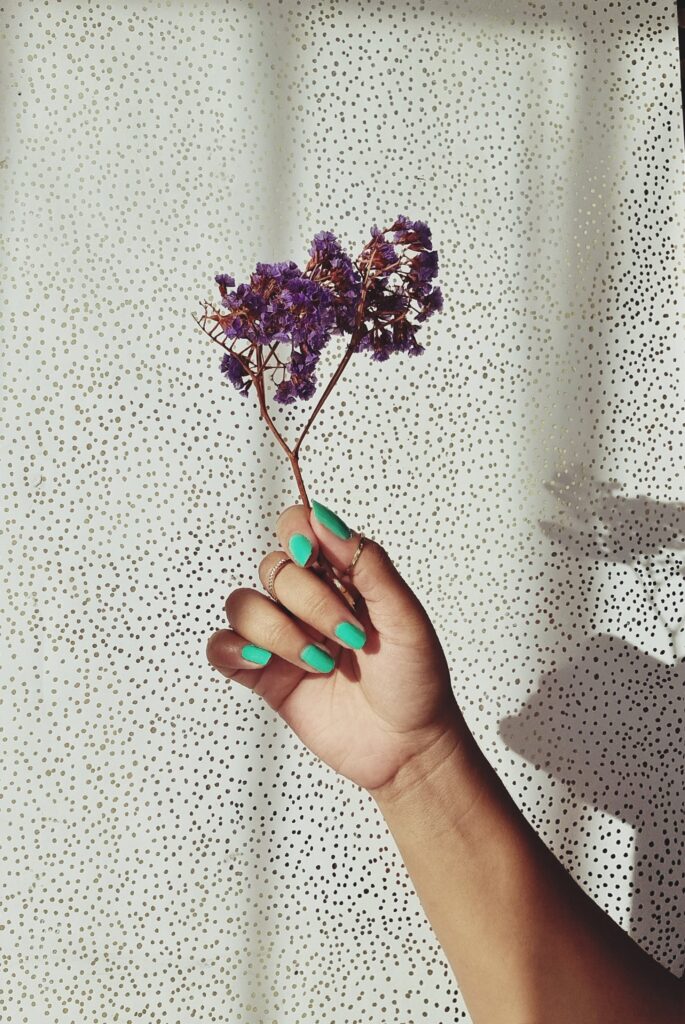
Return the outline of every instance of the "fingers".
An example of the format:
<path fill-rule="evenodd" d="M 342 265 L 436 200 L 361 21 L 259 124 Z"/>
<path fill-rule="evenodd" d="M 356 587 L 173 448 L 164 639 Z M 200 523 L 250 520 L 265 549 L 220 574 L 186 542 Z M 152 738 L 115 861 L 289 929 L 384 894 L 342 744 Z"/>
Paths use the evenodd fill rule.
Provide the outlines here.
<path fill-rule="evenodd" d="M 389 642 L 406 645 L 408 634 L 424 619 L 426 628 L 419 627 L 421 635 L 430 631 L 430 620 L 415 594 L 399 573 L 383 546 L 367 536 L 353 568 L 349 568 L 360 542 L 361 534 L 347 525 L 341 517 L 318 501 L 313 501 L 311 510 L 296 504 L 285 509 L 279 517 L 276 530 L 282 550 L 270 552 L 259 566 L 259 577 L 265 589 L 271 567 L 288 551 L 294 560 L 281 567 L 274 580 L 273 591 L 278 600 L 244 587 L 230 593 L 225 608 L 232 630 L 221 630 L 208 640 L 207 659 L 224 674 L 249 687 L 252 678 L 259 679 L 254 687 L 275 688 L 284 695 L 309 671 L 325 675 L 333 669 L 341 646 L 360 651 L 366 644 L 368 628 L 372 628 Z M 314 564 L 321 552 L 364 598 L 356 616 L 328 581 L 318 576 Z"/>
<path fill-rule="evenodd" d="M 313 643 L 309 632 L 283 609 L 268 597 L 248 588 L 238 588 L 229 595 L 225 605 L 226 614 L 232 628 L 249 644 L 254 645 L 278 656 L 301 670 L 328 674 L 335 666 L 335 660 L 330 651 L 326 649 L 325 642 Z M 288 563 L 278 576 L 289 570 L 301 572 L 310 577 L 308 571 Z"/>
<path fill-rule="evenodd" d="M 298 534 L 312 543 L 312 552 L 306 562 L 312 576 L 317 574 L 311 567 L 321 551 L 359 593 L 365 607 L 359 607 L 358 612 L 387 640 L 400 643 L 405 639 L 403 634 L 408 620 L 422 619 L 428 628 L 428 617 L 419 600 L 396 568 L 390 556 L 380 543 L 367 536 L 355 565 L 350 570 L 350 564 L 357 550 L 361 534 L 330 508 L 312 498 L 310 511 L 300 504 L 291 505 L 281 513 L 277 523 L 277 534 L 284 551 L 291 551 L 293 534 Z M 293 543 L 301 543 L 303 553 L 307 548 L 304 540 Z M 289 571 L 287 566 L 278 576 Z M 289 598 L 282 603 L 290 605 Z M 335 594 L 333 586 L 328 587 Z"/>
<path fill-rule="evenodd" d="M 358 650 L 365 645 L 367 637 L 363 624 L 331 586 L 311 571 L 289 562 L 280 568 L 273 583 L 272 589 L 278 601 L 299 619 L 318 630 L 324 636 L 352 650 Z M 271 568 L 284 556 L 280 550 L 269 553 L 261 562 L 259 568 L 259 578 L 266 589 Z"/>
<path fill-rule="evenodd" d="M 394 566 L 387 552 L 376 541 L 366 537 L 363 550 L 353 568 L 349 569 L 360 539 L 360 532 L 350 527 L 333 511 L 316 500 L 311 500 L 312 507 L 310 511 L 300 504 L 291 505 L 282 512 L 277 522 L 276 530 L 279 541 L 284 551 L 290 552 L 297 564 L 310 567 L 316 561 L 320 548 L 340 573 L 345 573 L 369 605 L 379 602 L 387 603 L 396 591 L 404 591 L 404 596 L 413 596 L 410 589 Z M 406 610 L 406 600 L 401 607 Z M 298 558 L 292 552 L 297 550 Z"/>
<path fill-rule="evenodd" d="M 250 644 L 245 639 L 233 630 L 221 629 L 211 635 L 207 643 L 206 652 L 208 661 L 225 675 L 249 686 L 256 682 L 258 675 L 254 670 L 273 661 L 273 654 L 267 650 Z"/>
<path fill-rule="evenodd" d="M 247 644 L 246 639 L 231 629 L 222 629 L 215 632 L 208 640 L 206 651 L 208 662 L 227 678 L 233 680 L 258 694 L 273 708 L 278 711 L 292 694 L 306 673 L 300 668 L 293 665 L 273 653 L 264 666 L 250 660 L 245 660 L 241 653 Z M 251 657 L 255 653 L 250 651 Z"/>
<path fill-rule="evenodd" d="M 418 599 L 394 565 L 387 551 L 377 541 L 367 537 L 354 567 L 349 567 L 359 544 L 360 532 L 353 529 L 337 514 L 317 501 L 312 500 L 312 508 L 309 515 L 310 526 L 316 537 L 321 550 L 337 569 L 344 573 L 359 592 L 367 606 L 373 626 L 387 638 L 400 637 L 408 617 L 426 614 Z"/>
<path fill-rule="evenodd" d="M 280 515 L 276 525 L 276 531 L 279 543 L 282 549 L 292 557 L 298 566 L 309 566 L 316 561 L 318 554 L 318 540 L 310 525 L 308 512 L 304 505 L 296 504 L 288 507 Z"/>

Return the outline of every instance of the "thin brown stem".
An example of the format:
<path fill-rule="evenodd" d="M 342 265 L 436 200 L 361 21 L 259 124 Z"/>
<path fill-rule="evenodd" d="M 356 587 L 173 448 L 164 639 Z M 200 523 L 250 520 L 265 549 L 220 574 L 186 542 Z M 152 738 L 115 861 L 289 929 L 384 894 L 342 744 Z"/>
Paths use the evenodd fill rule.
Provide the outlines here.
<path fill-rule="evenodd" d="M 291 453 L 290 457 L 290 461 L 304 508 L 309 511 L 312 507 L 307 495 L 302 476 L 297 455 Z"/>
<path fill-rule="evenodd" d="M 362 286 L 361 296 L 357 308 L 354 327 L 348 348 L 334 374 L 320 398 L 293 449 L 293 454 L 297 455 L 304 438 L 316 416 L 341 375 L 355 349 L 358 339 L 358 333 L 362 323 L 367 293 L 370 282 L 368 275 L 369 267 L 367 268 Z"/>
<path fill-rule="evenodd" d="M 304 438 L 315 418 L 343 371 L 353 352 L 357 341 L 356 332 L 352 336 L 350 343 L 341 361 L 334 374 L 320 398 L 303 431 L 293 449 L 293 453 L 297 455 Z"/>

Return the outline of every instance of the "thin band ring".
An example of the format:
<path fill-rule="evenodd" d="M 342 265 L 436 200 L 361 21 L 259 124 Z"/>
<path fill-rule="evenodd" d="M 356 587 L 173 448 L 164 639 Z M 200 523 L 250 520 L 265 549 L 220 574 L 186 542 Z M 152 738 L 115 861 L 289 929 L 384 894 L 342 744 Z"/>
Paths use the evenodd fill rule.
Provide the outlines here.
<path fill-rule="evenodd" d="M 278 602 L 278 599 L 274 592 L 274 582 L 277 574 L 284 565 L 293 560 L 287 556 L 278 560 L 272 567 L 268 575 L 267 582 L 267 590 L 274 601 Z"/>
<path fill-rule="evenodd" d="M 291 557 L 284 556 L 275 563 L 270 570 L 267 579 L 267 590 L 272 599 L 278 603 L 278 599 L 274 591 L 275 579 L 278 573 L 287 563 L 292 561 Z M 358 543 L 349 566 L 343 571 L 342 576 L 348 576 L 358 560 L 365 543 L 367 537 L 360 533 Z M 333 575 L 333 582 L 342 595 L 345 596 L 345 591 L 337 576 Z M 354 598 L 350 595 L 354 605 Z"/>
<path fill-rule="evenodd" d="M 352 559 L 349 565 L 345 571 L 345 574 L 349 574 L 355 565 L 359 558 L 362 550 L 367 538 L 362 534 L 360 533 L 359 537 L 359 541 L 357 547 L 355 551 Z"/>

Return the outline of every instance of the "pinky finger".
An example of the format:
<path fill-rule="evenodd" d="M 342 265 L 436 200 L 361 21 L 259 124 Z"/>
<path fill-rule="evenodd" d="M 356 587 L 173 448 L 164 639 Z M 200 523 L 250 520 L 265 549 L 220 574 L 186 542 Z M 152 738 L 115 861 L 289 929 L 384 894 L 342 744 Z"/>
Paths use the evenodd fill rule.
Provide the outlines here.
<path fill-rule="evenodd" d="M 233 630 L 227 629 L 220 629 L 210 636 L 205 650 L 208 662 L 226 677 L 252 689 L 258 684 L 262 671 L 276 656 L 263 648 L 250 643 Z"/>

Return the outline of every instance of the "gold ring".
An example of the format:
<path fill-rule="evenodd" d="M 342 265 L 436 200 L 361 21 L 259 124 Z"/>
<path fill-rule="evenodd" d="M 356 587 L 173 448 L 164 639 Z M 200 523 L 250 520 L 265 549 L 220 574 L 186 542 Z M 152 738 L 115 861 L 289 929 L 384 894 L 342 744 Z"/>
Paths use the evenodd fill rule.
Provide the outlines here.
<path fill-rule="evenodd" d="M 360 534 L 359 542 L 355 551 L 352 559 L 349 565 L 345 571 L 345 575 L 349 575 L 359 558 L 362 550 L 365 543 L 366 539 L 363 534 Z"/>
<path fill-rule="evenodd" d="M 275 578 L 277 574 L 284 565 L 293 560 L 287 556 L 280 559 L 273 565 L 268 575 L 267 582 L 267 589 L 271 597 L 276 601 L 279 601 L 273 590 Z"/>

